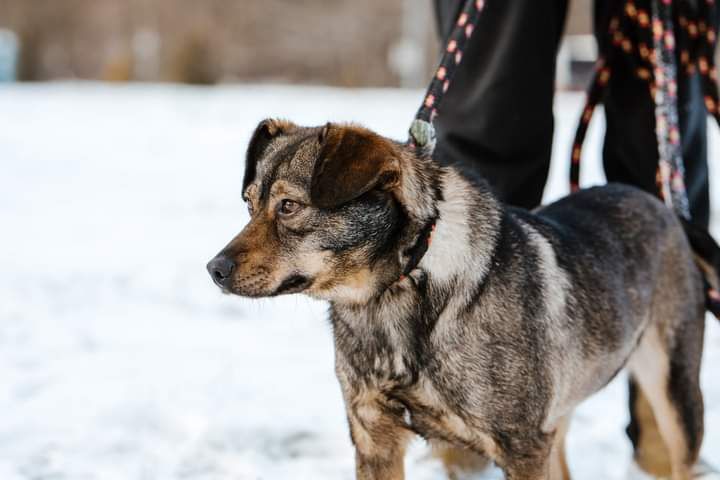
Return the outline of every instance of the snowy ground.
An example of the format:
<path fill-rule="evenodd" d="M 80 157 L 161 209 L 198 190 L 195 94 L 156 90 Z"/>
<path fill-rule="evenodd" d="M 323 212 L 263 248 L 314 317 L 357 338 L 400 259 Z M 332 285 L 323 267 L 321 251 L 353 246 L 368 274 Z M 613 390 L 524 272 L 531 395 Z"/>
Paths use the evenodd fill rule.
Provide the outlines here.
<path fill-rule="evenodd" d="M 253 302 L 221 295 L 209 280 L 203 266 L 247 220 L 240 193 L 244 148 L 255 123 L 265 116 L 278 115 L 303 123 L 320 124 L 330 119 L 359 121 L 387 135 L 403 138 L 421 95 L 418 91 L 372 90 L 363 91 L 280 87 L 230 87 L 198 89 L 157 86 L 114 87 L 93 85 L 0 86 L 0 479 L 108 480 L 147 479 L 219 479 L 318 480 L 353 479 L 353 459 L 339 392 L 333 373 L 333 352 L 323 304 L 298 297 Z M 624 383 L 617 381 L 579 408 L 569 435 L 569 461 L 577 479 L 623 479 L 631 453 L 623 432 L 626 416 Z M 703 379 L 707 406 L 704 457 L 720 462 L 720 327 L 710 321 Z M 582 96 L 563 94 L 557 101 L 557 153 L 547 197 L 563 195 L 570 140 Z M 440 480 L 441 472 L 418 441 L 408 458 L 409 480 Z M 593 129 L 584 183 L 602 182 L 597 159 L 599 128 Z M 713 125 L 713 167 L 717 170 L 720 141 Z M 714 190 L 715 210 L 719 209 L 720 182 Z"/>

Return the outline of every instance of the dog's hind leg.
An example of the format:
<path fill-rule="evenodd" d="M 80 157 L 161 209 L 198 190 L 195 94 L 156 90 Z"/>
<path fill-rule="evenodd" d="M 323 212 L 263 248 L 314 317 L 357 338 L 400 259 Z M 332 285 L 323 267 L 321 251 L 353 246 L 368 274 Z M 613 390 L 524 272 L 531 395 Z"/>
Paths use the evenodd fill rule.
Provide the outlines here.
<path fill-rule="evenodd" d="M 629 405 L 631 412 L 631 422 L 627 428 L 627 432 L 633 444 L 635 460 L 642 470 L 656 477 L 668 477 L 672 474 L 669 454 L 659 430 L 651 405 L 632 374 L 628 378 L 629 398 Z"/>
<path fill-rule="evenodd" d="M 629 369 L 649 403 L 669 456 L 673 480 L 690 480 L 692 467 L 697 460 L 703 433 L 703 409 L 702 398 L 699 386 L 699 357 L 702 351 L 702 323 L 689 322 L 682 329 L 654 324 L 647 329 L 636 351 L 630 360 Z"/>

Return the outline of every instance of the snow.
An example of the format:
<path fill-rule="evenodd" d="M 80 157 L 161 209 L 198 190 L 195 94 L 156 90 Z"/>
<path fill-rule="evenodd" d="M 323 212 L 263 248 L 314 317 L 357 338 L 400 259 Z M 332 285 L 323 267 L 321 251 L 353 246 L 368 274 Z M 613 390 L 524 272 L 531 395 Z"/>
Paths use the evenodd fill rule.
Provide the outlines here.
<path fill-rule="evenodd" d="M 205 264 L 248 220 L 240 195 L 244 150 L 255 123 L 267 116 L 282 116 L 304 124 L 320 124 L 330 120 L 355 121 L 402 140 L 423 92 L 412 90 L 346 90 L 315 87 L 233 86 L 204 89 L 158 85 L 117 86 L 72 84 L 7 85 L 0 88 L 0 469 L 0 479 L 121 479 L 353 479 L 353 458 L 340 393 L 333 373 L 333 349 L 324 304 L 298 296 L 258 301 L 220 295 L 204 271 Z M 625 384 L 622 377 L 578 408 L 568 437 L 569 460 L 576 478 L 621 479 L 629 467 L 630 447 L 623 431 L 627 418 Z M 720 460 L 720 389 L 715 368 L 720 364 L 720 327 L 709 319 L 703 377 L 706 405 L 705 459 Z M 567 156 L 583 96 L 563 93 L 557 98 L 556 156 L 546 198 L 556 198 L 566 192 Z M 441 469 L 418 440 L 408 456 L 408 479 L 427 480 L 443 479 Z M 593 122 L 582 176 L 586 185 L 603 182 L 598 157 L 601 121 Z M 711 158 L 717 159 L 720 137 L 711 126 Z M 714 203 L 718 212 L 720 188 L 716 183 Z"/>

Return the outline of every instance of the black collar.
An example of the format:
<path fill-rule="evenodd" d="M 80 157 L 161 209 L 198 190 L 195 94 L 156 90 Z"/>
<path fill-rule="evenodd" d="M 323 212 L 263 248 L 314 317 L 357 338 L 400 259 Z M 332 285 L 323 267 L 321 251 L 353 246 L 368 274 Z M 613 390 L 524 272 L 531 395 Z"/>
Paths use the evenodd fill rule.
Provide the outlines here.
<path fill-rule="evenodd" d="M 405 250 L 404 255 L 410 258 L 406 265 L 400 278 L 400 280 L 404 279 L 410 272 L 416 268 L 426 253 L 431 243 L 433 233 L 436 227 L 437 217 L 435 217 L 425 224 L 419 233 L 416 242 L 409 249 Z"/>

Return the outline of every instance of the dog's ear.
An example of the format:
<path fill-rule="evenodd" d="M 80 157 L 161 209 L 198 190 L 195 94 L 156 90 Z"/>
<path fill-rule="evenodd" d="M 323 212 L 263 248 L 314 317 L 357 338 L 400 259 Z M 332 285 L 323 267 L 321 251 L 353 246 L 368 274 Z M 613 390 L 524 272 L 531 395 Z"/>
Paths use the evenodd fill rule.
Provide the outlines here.
<path fill-rule="evenodd" d="M 383 188 L 390 189 L 398 184 L 400 175 L 398 156 L 392 143 L 386 139 L 368 130 L 353 126 L 341 126 L 328 124 L 319 132 L 320 151 L 313 172 L 310 194 L 312 203 L 320 208 L 331 208 L 347 202 L 375 188 Z"/>
<path fill-rule="evenodd" d="M 243 192 L 254 179 L 256 175 L 257 162 L 262 156 L 265 150 L 272 140 L 274 138 L 279 135 L 291 133 L 297 129 L 296 125 L 288 121 L 279 119 L 265 119 L 259 123 L 251 137 L 246 154 L 245 170 L 242 189 Z"/>

